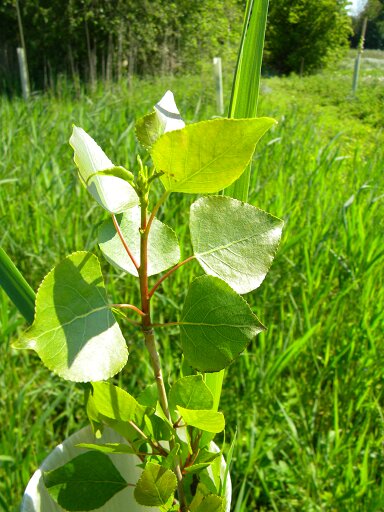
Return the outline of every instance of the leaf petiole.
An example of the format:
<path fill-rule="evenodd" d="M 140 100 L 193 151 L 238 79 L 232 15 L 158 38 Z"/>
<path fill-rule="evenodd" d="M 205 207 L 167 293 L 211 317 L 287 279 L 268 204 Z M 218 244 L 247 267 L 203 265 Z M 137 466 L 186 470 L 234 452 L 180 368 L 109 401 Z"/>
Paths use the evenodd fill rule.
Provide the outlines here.
<path fill-rule="evenodd" d="M 116 217 L 113 213 L 112 216 L 113 223 L 121 241 L 127 253 L 136 269 L 139 270 L 139 265 L 134 257 L 127 244 L 119 225 L 117 221 Z"/>
<path fill-rule="evenodd" d="M 182 266 L 196 258 L 195 257 L 195 255 L 193 255 L 184 260 L 173 267 L 167 272 L 158 280 L 150 291 L 148 295 L 149 299 L 151 298 L 157 289 L 162 283 L 165 280 L 173 273 L 177 270 Z"/>
<path fill-rule="evenodd" d="M 109 307 L 113 308 L 124 309 L 130 309 L 134 311 L 140 315 L 140 316 L 144 316 L 146 315 L 142 310 L 135 306 L 130 304 L 109 304 Z"/>
<path fill-rule="evenodd" d="M 166 200 L 170 194 L 170 192 L 169 191 L 165 191 L 162 195 L 159 200 L 154 207 L 149 218 L 144 232 L 145 236 L 148 236 L 152 223 L 159 209 Z"/>

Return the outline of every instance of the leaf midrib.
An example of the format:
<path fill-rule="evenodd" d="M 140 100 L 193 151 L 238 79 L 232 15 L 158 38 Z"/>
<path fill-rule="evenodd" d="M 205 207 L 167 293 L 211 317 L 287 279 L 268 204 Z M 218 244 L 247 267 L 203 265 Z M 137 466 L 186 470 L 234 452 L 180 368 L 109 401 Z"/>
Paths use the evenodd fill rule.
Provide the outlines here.
<path fill-rule="evenodd" d="M 179 186 L 184 184 L 189 181 L 197 175 L 204 171 L 206 168 L 211 166 L 215 161 L 219 159 L 231 150 L 241 145 L 245 145 L 248 143 L 243 141 L 242 140 L 241 144 L 237 144 L 236 146 L 230 146 L 227 148 L 214 158 L 201 167 L 198 168 L 195 172 L 184 177 L 183 179 L 175 181 L 175 185 L 176 184 L 178 188 Z M 220 170 L 213 174 L 217 174 L 217 172 L 223 172 L 221 171 Z M 168 175 L 169 180 L 172 178 Z M 256 141 L 254 145 L 256 148 Z"/>
<path fill-rule="evenodd" d="M 36 340 L 51 333 L 64 328 L 78 320 L 80 320 L 87 317 L 92 315 L 100 311 L 107 310 L 109 310 L 108 304 L 103 306 L 98 308 L 96 308 L 89 312 L 85 313 L 84 314 L 75 316 L 74 318 L 67 322 L 51 329 L 45 331 L 39 335 L 38 336 L 34 336 L 35 341 Z"/>

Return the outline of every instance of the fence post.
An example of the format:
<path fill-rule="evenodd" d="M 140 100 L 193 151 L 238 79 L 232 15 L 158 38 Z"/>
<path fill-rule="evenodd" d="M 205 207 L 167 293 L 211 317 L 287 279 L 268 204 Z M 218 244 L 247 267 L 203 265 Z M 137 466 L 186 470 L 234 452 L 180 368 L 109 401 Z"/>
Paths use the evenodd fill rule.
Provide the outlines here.
<path fill-rule="evenodd" d="M 360 64 L 361 56 L 363 52 L 364 48 L 365 37 L 367 26 L 368 17 L 365 17 L 363 23 L 362 31 L 360 41 L 359 43 L 357 56 L 355 62 L 353 80 L 352 89 L 352 93 L 355 94 L 358 86 L 359 73 L 360 69 Z"/>
<path fill-rule="evenodd" d="M 216 91 L 216 97 L 217 111 L 220 116 L 224 113 L 223 92 L 222 71 L 222 63 L 220 57 L 214 57 L 213 60 L 214 71 Z"/>
<path fill-rule="evenodd" d="M 17 53 L 19 66 L 20 74 L 22 89 L 23 96 L 25 100 L 28 100 L 30 93 L 27 64 L 25 52 L 23 48 L 17 48 Z"/>
<path fill-rule="evenodd" d="M 15 0 L 15 5 L 18 23 L 20 39 L 21 44 L 22 48 L 17 48 L 17 52 L 22 86 L 23 93 L 24 99 L 28 99 L 30 91 L 29 71 L 28 70 L 27 55 L 23 27 L 20 9 L 18 0 Z"/>

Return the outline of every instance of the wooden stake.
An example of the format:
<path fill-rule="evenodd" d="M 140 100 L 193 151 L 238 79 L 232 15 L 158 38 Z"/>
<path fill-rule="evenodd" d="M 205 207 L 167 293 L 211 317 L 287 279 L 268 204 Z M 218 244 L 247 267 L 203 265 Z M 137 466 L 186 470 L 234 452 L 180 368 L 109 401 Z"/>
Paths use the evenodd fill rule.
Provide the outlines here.
<path fill-rule="evenodd" d="M 217 111 L 220 116 L 224 113 L 223 92 L 222 71 L 222 65 L 220 57 L 214 57 L 213 60 L 214 71 L 216 90 L 216 97 Z"/>
<path fill-rule="evenodd" d="M 17 48 L 17 52 L 20 74 L 23 97 L 26 100 L 28 100 L 30 93 L 28 74 L 27 63 L 24 49 L 22 48 Z"/>
<path fill-rule="evenodd" d="M 368 17 L 365 17 L 363 23 L 362 31 L 360 40 L 358 48 L 357 56 L 355 62 L 353 80 L 352 89 L 352 93 L 355 94 L 357 90 L 360 68 L 360 64 L 361 58 L 364 48 L 365 37 L 367 26 Z"/>
<path fill-rule="evenodd" d="M 26 47 L 25 43 L 23 27 L 21 15 L 18 0 L 15 0 L 15 4 L 17 16 L 19 30 L 20 40 L 22 48 L 18 48 L 17 51 L 21 79 L 22 85 L 23 95 L 24 99 L 28 99 L 30 92 L 30 88 L 29 73 L 28 68 Z"/>

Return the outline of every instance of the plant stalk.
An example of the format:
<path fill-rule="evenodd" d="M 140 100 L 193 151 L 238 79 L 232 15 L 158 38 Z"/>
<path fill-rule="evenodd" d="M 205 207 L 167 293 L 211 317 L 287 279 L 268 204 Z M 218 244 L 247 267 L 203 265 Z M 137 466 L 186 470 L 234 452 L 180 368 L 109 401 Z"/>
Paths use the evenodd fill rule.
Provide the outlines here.
<path fill-rule="evenodd" d="M 142 318 L 142 328 L 145 340 L 145 344 L 149 354 L 158 392 L 160 404 L 165 415 L 172 425 L 172 422 L 168 404 L 168 400 L 163 378 L 160 357 L 156 345 L 154 333 L 151 327 L 150 298 L 148 286 L 148 239 L 150 227 L 154 217 L 153 213 L 150 219 L 151 223 L 147 222 L 147 210 L 148 202 L 147 197 L 142 197 L 141 208 L 141 237 L 139 274 L 142 311 L 145 315 Z M 179 462 L 174 467 L 177 480 L 178 495 L 180 506 L 180 512 L 187 512 L 188 508 L 183 486 L 183 478 Z M 175 445 L 174 439 L 169 441 L 171 451 Z"/>

